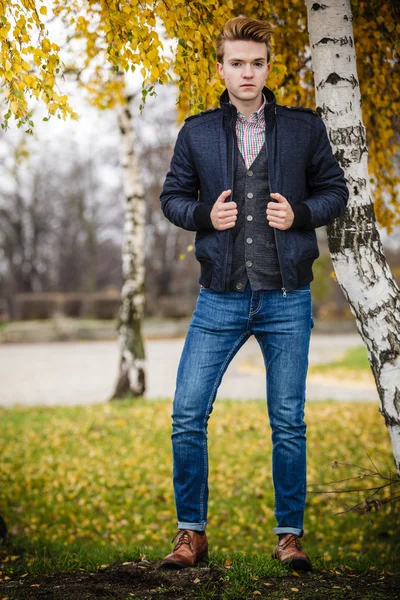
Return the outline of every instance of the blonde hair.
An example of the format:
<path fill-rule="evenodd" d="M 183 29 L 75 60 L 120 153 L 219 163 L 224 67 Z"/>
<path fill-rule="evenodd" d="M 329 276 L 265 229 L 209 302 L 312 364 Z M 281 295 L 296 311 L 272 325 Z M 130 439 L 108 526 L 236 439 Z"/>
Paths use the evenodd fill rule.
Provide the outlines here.
<path fill-rule="evenodd" d="M 249 17 L 240 16 L 229 20 L 225 23 L 223 31 L 217 36 L 216 47 L 217 61 L 223 64 L 224 48 L 225 41 L 247 40 L 256 42 L 265 43 L 267 50 L 267 62 L 270 62 L 271 50 L 271 37 L 273 33 L 273 28 L 268 22 L 259 20 Z"/>

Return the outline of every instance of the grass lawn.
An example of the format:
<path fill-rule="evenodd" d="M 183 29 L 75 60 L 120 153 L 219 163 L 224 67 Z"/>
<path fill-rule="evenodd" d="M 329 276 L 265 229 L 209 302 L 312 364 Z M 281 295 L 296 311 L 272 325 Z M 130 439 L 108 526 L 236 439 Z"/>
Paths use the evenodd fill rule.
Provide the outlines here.
<path fill-rule="evenodd" d="M 318 364 L 310 366 L 309 373 L 318 373 L 339 371 L 356 372 L 358 373 L 363 372 L 371 373 L 371 368 L 368 360 L 366 346 L 361 345 L 350 349 L 345 352 L 342 358 L 334 362 Z"/>
<path fill-rule="evenodd" d="M 28 578 L 75 569 L 92 570 L 111 562 L 156 561 L 172 550 L 171 539 L 177 529 L 172 485 L 171 428 L 171 401 L 140 401 L 129 403 L 53 408 L 44 407 L 0 409 L 0 440 L 2 463 L 0 474 L 0 510 L 12 534 L 12 544 L 0 551 L 0 572 L 6 585 L 15 578 Z M 308 492 L 305 519 L 304 548 L 311 557 L 316 572 L 339 577 L 344 573 L 398 573 L 400 553 L 399 531 L 400 521 L 399 504 L 389 503 L 365 515 L 352 511 L 342 512 L 366 498 L 366 492 L 335 494 L 327 491 L 341 488 L 370 488 L 384 483 L 378 478 L 369 476 L 369 469 L 375 469 L 367 453 L 383 476 L 396 478 L 390 441 L 383 419 L 374 403 L 343 403 L 326 401 L 306 404 L 308 451 Z M 208 535 L 210 543 L 211 565 L 222 571 L 231 588 L 223 596 L 211 595 L 212 584 L 189 591 L 191 597 L 256 598 L 261 577 L 283 577 L 289 570 L 269 558 L 277 539 L 271 530 L 274 526 L 270 428 L 264 401 L 217 401 L 209 424 L 210 491 Z M 317 597 L 294 592 L 297 577 L 293 575 L 289 589 L 275 596 L 266 586 L 259 593 L 272 599 Z M 385 489 L 379 495 L 382 499 L 399 493 L 397 485 Z M 160 596 L 152 594 L 125 597 L 175 598 L 187 596 Z M 37 596 L 13 596 L 0 590 L 0 598 L 32 598 Z M 371 598 L 367 596 L 328 596 L 324 593 L 325 598 Z M 341 484 L 329 483 L 350 477 L 358 478 Z M 384 600 L 398 596 L 370 596 Z"/>

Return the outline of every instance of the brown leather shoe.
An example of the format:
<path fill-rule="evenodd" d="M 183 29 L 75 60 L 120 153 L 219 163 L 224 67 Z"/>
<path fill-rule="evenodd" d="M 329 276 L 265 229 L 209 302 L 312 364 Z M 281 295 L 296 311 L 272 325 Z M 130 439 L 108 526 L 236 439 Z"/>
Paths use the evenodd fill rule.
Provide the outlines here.
<path fill-rule="evenodd" d="M 282 536 L 274 550 L 271 558 L 279 559 L 282 564 L 290 564 L 296 570 L 300 570 L 307 571 L 312 570 L 312 565 L 309 557 L 302 549 L 298 536 L 290 533 Z"/>
<path fill-rule="evenodd" d="M 162 560 L 161 567 L 176 569 L 195 566 L 197 563 L 205 561 L 208 559 L 208 542 L 206 534 L 200 536 L 197 532 L 192 530 L 184 529 L 177 532 L 172 540 L 173 543 L 177 537 L 177 541 L 172 553 L 169 554 Z"/>

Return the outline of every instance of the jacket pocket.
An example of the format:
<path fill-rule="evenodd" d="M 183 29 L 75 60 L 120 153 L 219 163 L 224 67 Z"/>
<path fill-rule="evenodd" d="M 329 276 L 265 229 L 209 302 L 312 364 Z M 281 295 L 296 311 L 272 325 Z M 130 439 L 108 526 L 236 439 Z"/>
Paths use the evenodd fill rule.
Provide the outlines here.
<path fill-rule="evenodd" d="M 297 264 L 302 261 L 308 258 L 317 258 L 319 255 L 319 251 L 315 229 L 305 230 L 287 230 L 287 252 L 293 264 Z"/>

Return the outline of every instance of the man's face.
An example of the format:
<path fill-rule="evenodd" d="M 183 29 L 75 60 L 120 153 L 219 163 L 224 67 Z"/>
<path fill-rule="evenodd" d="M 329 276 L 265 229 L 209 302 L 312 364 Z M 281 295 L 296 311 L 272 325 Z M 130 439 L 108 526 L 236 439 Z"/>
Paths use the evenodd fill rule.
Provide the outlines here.
<path fill-rule="evenodd" d="M 231 97 L 235 98 L 242 101 L 251 101 L 257 98 L 263 89 L 270 67 L 269 63 L 267 63 L 267 49 L 265 44 L 257 42 L 244 40 L 236 40 L 234 41 L 226 41 L 224 45 L 224 56 L 223 63 L 217 63 L 217 69 L 220 76 L 225 82 L 228 91 Z"/>

